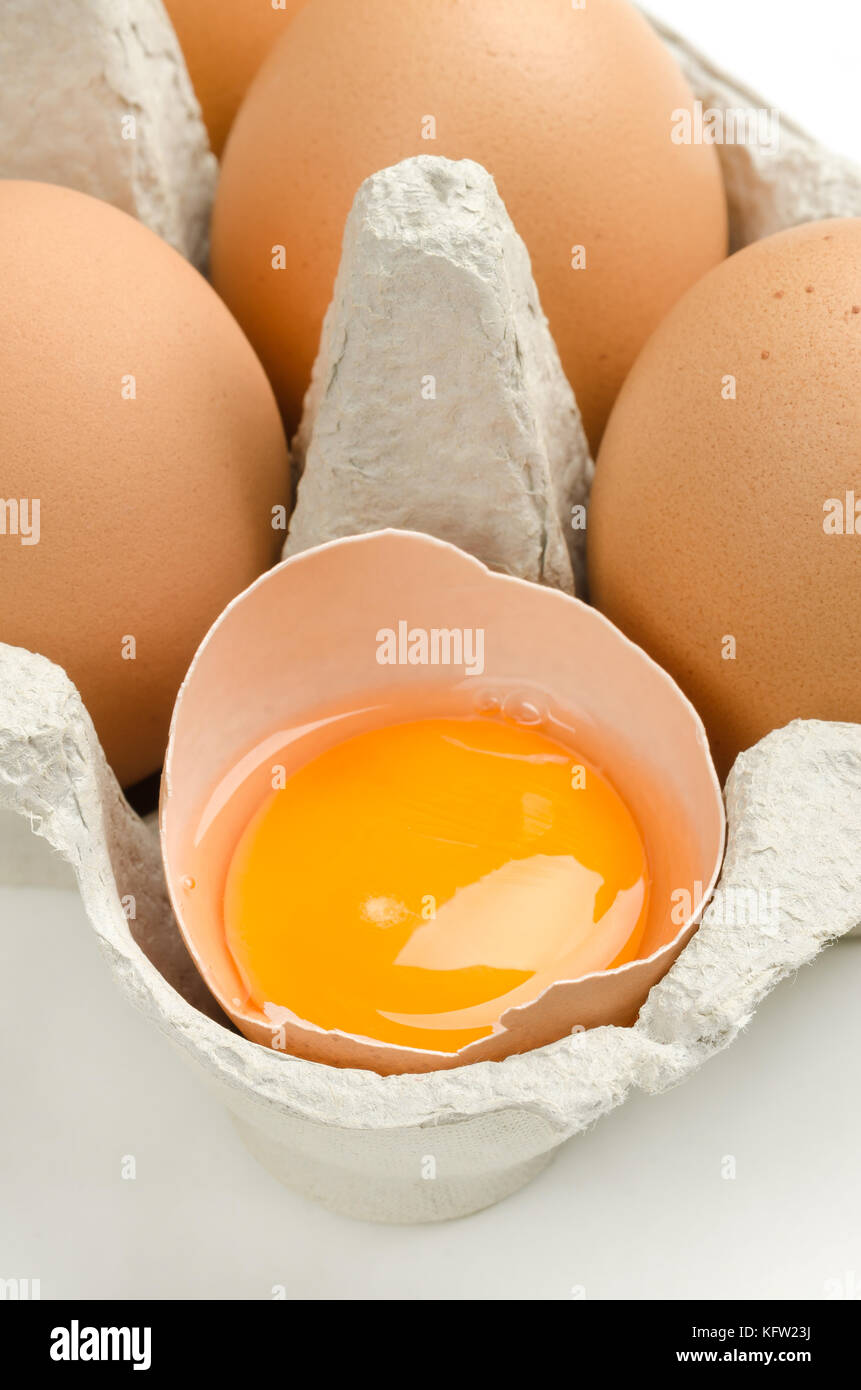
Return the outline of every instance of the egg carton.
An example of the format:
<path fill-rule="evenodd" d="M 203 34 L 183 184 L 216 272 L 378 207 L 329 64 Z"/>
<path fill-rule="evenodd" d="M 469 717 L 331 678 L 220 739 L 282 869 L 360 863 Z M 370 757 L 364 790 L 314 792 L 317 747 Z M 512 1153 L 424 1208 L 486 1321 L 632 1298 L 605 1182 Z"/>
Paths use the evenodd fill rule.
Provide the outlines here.
<path fill-rule="evenodd" d="M 235 1033 L 210 996 L 181 942 L 166 894 L 157 839 L 122 797 L 76 689 L 60 669 L 38 655 L 0 645 L 0 813 L 17 816 L 74 872 L 87 914 L 114 977 L 132 1001 L 165 1033 L 227 1107 L 251 1152 L 285 1184 L 353 1217 L 393 1222 L 431 1221 L 461 1216 L 502 1199 L 542 1170 L 558 1147 L 639 1089 L 654 1093 L 676 1084 L 733 1040 L 774 985 L 861 923 L 861 878 L 849 870 L 861 844 L 861 726 L 801 720 L 773 733 L 738 758 L 724 790 L 730 835 L 720 885 L 696 935 L 664 978 L 653 988 L 635 1026 L 593 1028 L 528 1053 L 438 1073 L 383 1077 L 368 1071 L 334 1068 L 267 1051 Z M 104 0 L 74 0 L 49 12 L 32 0 L 6 0 L 0 71 L 15 77 L 0 84 L 0 175 L 63 181 L 126 208 L 202 265 L 214 169 L 178 45 L 158 0 L 136 0 L 118 48 L 116 8 Z M 782 118 L 780 147 L 718 146 L 729 200 L 734 247 L 807 219 L 861 215 L 861 172 Z M 672 32 L 658 25 L 703 106 L 719 110 L 771 108 L 717 70 Z M 95 93 L 149 115 L 148 148 L 121 147 Z M 23 140 L 17 110 L 37 93 L 57 111 L 38 134 Z M 738 921 L 725 905 L 753 894 L 780 904 L 762 922 Z M 0 879 L 24 878 L 18 842 L 0 839 Z M 310 455 L 315 416 L 304 427 Z"/>
<path fill-rule="evenodd" d="M 45 5 L 36 0 L 3 0 L 0 30 L 0 178 L 36 180 L 68 186 L 108 202 L 142 221 L 201 269 L 208 259 L 208 230 L 218 170 L 175 31 L 160 0 L 65 0 L 59 5 Z"/>
<path fill-rule="evenodd" d="M 116 980 L 131 1000 L 176 1046 L 226 1105 L 250 1151 L 283 1183 L 353 1217 L 392 1222 L 432 1221 L 461 1216 L 501 1200 L 542 1170 L 562 1142 L 587 1128 L 637 1089 L 656 1093 L 676 1084 L 734 1039 L 771 988 L 861 921 L 861 876 L 846 872 L 861 840 L 861 726 L 797 720 L 739 757 L 725 788 L 730 837 L 718 891 L 693 939 L 661 982 L 653 988 L 635 1026 L 580 1031 L 538 1050 L 445 1072 L 392 1076 L 327 1066 L 268 1050 L 234 1032 L 211 998 L 181 942 L 166 892 L 158 841 L 128 805 L 115 781 L 77 691 L 62 670 L 37 654 L 0 645 L 0 805 L 20 813 L 74 869 L 88 917 Z M 746 923 L 725 904 L 750 900 L 751 893 L 771 904 L 766 921 Z"/>

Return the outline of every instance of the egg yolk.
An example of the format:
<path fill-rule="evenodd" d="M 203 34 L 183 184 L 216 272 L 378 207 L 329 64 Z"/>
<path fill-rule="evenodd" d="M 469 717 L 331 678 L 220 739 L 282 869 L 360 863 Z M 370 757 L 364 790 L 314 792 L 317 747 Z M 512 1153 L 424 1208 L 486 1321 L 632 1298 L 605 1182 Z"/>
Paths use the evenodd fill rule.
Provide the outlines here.
<path fill-rule="evenodd" d="M 451 1053 L 490 1033 L 505 1009 L 531 1001 L 549 984 L 618 965 L 635 957 L 645 928 L 649 885 L 646 853 L 635 820 L 614 788 L 598 770 L 543 732 L 494 717 L 422 720 L 379 728 L 342 741 L 301 767 L 264 801 L 242 832 L 228 868 L 223 902 L 227 944 L 251 998 L 258 1007 L 277 1006 L 309 1024 L 391 1044 Z"/>

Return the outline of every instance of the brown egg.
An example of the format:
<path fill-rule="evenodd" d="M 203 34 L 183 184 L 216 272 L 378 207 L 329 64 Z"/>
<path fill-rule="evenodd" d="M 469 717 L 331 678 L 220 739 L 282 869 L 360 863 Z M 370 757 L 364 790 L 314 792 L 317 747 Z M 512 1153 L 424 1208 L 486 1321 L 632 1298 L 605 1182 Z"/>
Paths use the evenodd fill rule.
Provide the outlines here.
<path fill-rule="evenodd" d="M 288 419 L 297 420 L 336 273 L 345 220 L 360 182 L 380 169 L 419 154 L 475 159 L 489 170 L 530 253 L 541 299 L 594 446 L 618 389 L 643 342 L 678 296 L 726 254 L 726 207 L 715 148 L 673 143 L 671 114 L 694 100 L 673 59 L 642 16 L 624 0 L 593 0 L 582 10 L 564 0 L 368 0 L 360 6 L 337 0 L 309 0 L 260 70 L 237 117 L 224 158 L 214 217 L 212 257 L 213 280 L 260 353 Z M 284 247 L 285 268 L 273 269 L 273 248 Z"/>
<path fill-rule="evenodd" d="M 589 515 L 588 554 L 592 598 L 603 611 L 675 676 L 704 718 L 720 770 L 725 774 L 739 751 L 795 717 L 861 722 L 861 219 L 811 223 L 765 239 L 736 254 L 689 291 L 648 342 L 619 396 L 601 448 Z"/>
<path fill-rule="evenodd" d="M 164 0 L 178 37 L 209 134 L 212 150 L 220 155 L 239 105 L 268 51 L 305 0 L 279 0 L 279 8 L 274 7 L 271 0 L 211 0 L 204 6 L 197 0 Z"/>
<path fill-rule="evenodd" d="M 160 767 L 176 692 L 196 646 L 226 602 L 275 560 L 282 534 L 273 530 L 271 508 L 287 500 L 287 458 L 278 410 L 261 366 L 229 312 L 200 275 L 158 237 L 126 214 L 78 192 L 35 182 L 1 181 L 0 186 L 0 289 L 3 305 L 0 363 L 2 494 L 0 509 L 0 640 L 41 652 L 64 667 L 79 687 L 119 780 L 128 785 Z"/>

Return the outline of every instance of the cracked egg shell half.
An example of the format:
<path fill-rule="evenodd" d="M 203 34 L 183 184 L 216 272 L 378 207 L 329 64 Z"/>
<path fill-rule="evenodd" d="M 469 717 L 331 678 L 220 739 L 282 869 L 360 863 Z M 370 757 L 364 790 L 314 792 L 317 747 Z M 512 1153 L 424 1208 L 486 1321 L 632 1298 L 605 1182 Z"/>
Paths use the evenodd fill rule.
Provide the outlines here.
<path fill-rule="evenodd" d="M 495 573 L 452 545 L 412 532 L 384 531 L 332 542 L 283 561 L 230 603 L 200 646 L 176 702 L 162 787 L 161 838 L 168 886 L 184 939 L 208 987 L 239 1029 L 254 1042 L 317 1062 L 389 1073 L 425 1072 L 527 1051 L 588 1027 L 633 1024 L 650 988 L 665 974 L 691 936 L 721 867 L 725 825 L 720 791 L 699 716 L 666 673 L 597 612 L 567 595 Z"/>

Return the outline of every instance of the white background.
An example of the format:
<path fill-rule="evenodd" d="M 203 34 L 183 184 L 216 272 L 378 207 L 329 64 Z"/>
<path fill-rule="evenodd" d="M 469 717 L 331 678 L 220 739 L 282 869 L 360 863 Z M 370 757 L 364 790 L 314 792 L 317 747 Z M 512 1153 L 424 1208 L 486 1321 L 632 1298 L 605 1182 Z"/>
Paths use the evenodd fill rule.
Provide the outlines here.
<path fill-rule="evenodd" d="M 637 1096 L 564 1149 L 549 1170 L 514 1198 L 466 1220 L 435 1227 L 377 1228 L 336 1217 L 281 1188 L 247 1156 L 221 1107 L 204 1093 L 165 1040 L 131 1010 L 109 980 L 75 893 L 56 889 L 0 888 L 2 1135 L 0 1142 L 0 1277 L 39 1278 L 43 1297 L 270 1298 L 275 1284 L 297 1299 L 567 1299 L 582 1285 L 588 1299 L 762 1297 L 861 1296 L 861 1112 L 861 940 L 841 943 L 772 994 L 742 1038 L 681 1087 L 661 1097 Z M 688 35 L 702 50 L 830 145 L 861 161 L 861 133 L 857 107 L 860 26 L 855 5 L 844 0 L 653 0 L 651 11 Z M 127 1153 L 136 1158 L 137 1178 L 123 1182 L 120 1163 Z M 721 1178 L 722 1159 L 736 1158 L 736 1180 Z"/>
<path fill-rule="evenodd" d="M 776 106 L 831 148 L 861 162 L 861 112 L 859 108 L 859 52 L 861 48 L 861 7 L 856 0 L 649 0 L 642 7 L 684 35 L 718 66 L 765 97 L 769 107 Z"/>

